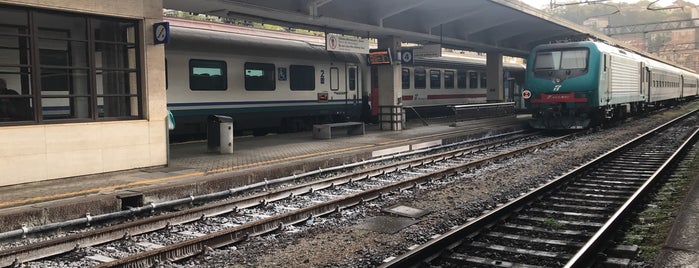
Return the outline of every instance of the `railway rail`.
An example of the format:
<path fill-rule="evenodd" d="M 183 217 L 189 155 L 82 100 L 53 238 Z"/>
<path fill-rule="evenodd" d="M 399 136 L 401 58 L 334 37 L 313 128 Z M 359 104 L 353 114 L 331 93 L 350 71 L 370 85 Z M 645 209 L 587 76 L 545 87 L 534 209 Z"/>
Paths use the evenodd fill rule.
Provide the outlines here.
<path fill-rule="evenodd" d="M 388 258 L 381 267 L 453 267 L 476 266 L 527 267 L 583 267 L 601 263 L 606 260 L 597 260 L 597 254 L 603 251 L 623 220 L 663 176 L 698 139 L 696 110 L 648 132 L 537 189 L 444 234 L 400 256 Z"/>
<path fill-rule="evenodd" d="M 104 265 L 115 267 L 139 267 L 165 261 L 174 261 L 198 254 L 209 248 L 215 248 L 244 240 L 249 236 L 262 234 L 274 231 L 291 224 L 295 224 L 373 199 L 395 191 L 399 191 L 470 169 L 519 154 L 524 154 L 569 138 L 569 136 L 550 138 L 542 143 L 535 135 L 518 135 L 479 145 L 447 150 L 404 161 L 394 161 L 390 164 L 328 178 L 249 196 L 203 206 L 174 213 L 165 214 L 131 222 L 10 249 L 0 252 L 0 265 L 5 266 L 44 258 L 86 247 L 115 241 L 128 237 L 164 229 L 181 224 L 225 214 L 254 214 L 242 211 L 249 208 L 262 207 L 267 204 L 307 193 L 336 188 L 342 185 L 351 185 L 361 181 L 368 182 L 358 193 L 334 198 L 332 193 L 326 193 L 332 200 L 300 207 L 287 208 L 286 212 L 262 216 L 245 223 L 207 235 L 198 237 L 114 261 Z M 501 153 L 494 152 L 494 148 L 516 145 L 524 147 L 513 151 L 506 149 Z M 410 175 L 411 179 L 400 179 L 405 176 L 391 176 L 397 171 Z M 486 152 L 494 155 L 487 157 L 481 156 Z M 395 179 L 378 178 L 383 175 Z M 525 145 L 527 140 L 534 145 Z"/>

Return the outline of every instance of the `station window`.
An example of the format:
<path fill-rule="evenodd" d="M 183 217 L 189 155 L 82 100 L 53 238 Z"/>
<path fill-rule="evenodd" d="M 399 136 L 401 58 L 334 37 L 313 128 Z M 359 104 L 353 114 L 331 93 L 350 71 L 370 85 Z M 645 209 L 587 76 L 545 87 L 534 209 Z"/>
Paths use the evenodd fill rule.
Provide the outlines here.
<path fill-rule="evenodd" d="M 401 75 L 401 79 L 402 89 L 409 89 L 410 87 L 410 70 L 407 68 L 402 68 Z"/>
<path fill-rule="evenodd" d="M 191 59 L 189 62 L 189 81 L 191 90 L 227 90 L 227 71 L 226 62 L 222 61 Z"/>
<path fill-rule="evenodd" d="M 138 43 L 139 32 L 138 21 L 33 9 L 18 8 L 3 6 L 0 10 L 0 78 L 5 86 L 11 90 L 0 93 L 0 125 L 16 122 L 32 123 L 78 122 L 104 120 L 125 120 L 142 118 L 142 96 L 139 60 L 141 52 Z"/>
<path fill-rule="evenodd" d="M 468 87 L 467 84 L 468 78 L 467 71 L 463 70 L 458 70 L 457 73 L 457 88 L 461 89 L 465 89 Z"/>
<path fill-rule="evenodd" d="M 414 87 L 417 89 L 425 89 L 426 87 L 426 70 L 423 68 L 418 68 L 414 69 Z"/>
<path fill-rule="evenodd" d="M 433 89 L 437 89 L 441 88 L 441 71 L 439 70 L 430 70 L 430 88 Z"/>
<path fill-rule="evenodd" d="M 275 64 L 262 63 L 246 62 L 244 65 L 245 89 L 252 91 L 272 91 L 276 89 L 275 72 Z"/>
<path fill-rule="evenodd" d="M 479 81 L 478 77 L 478 73 L 476 72 L 469 72 L 469 87 L 470 89 L 474 89 L 478 88 L 478 81 Z"/>
<path fill-rule="evenodd" d="M 444 74 L 444 87 L 447 88 L 454 88 L 454 71 L 445 71 Z"/>
<path fill-rule="evenodd" d="M 315 69 L 313 66 L 303 65 L 290 65 L 289 69 L 290 73 L 290 90 L 305 90 L 310 91 L 315 90 Z"/>

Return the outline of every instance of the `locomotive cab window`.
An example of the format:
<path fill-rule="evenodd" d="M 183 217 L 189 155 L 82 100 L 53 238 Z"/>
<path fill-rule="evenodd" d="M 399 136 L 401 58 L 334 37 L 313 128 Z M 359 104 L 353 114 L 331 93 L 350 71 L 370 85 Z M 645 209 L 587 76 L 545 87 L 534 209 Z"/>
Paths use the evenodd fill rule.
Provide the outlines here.
<path fill-rule="evenodd" d="M 191 90 L 227 90 L 227 71 L 226 62 L 222 61 L 192 59 L 189 63 L 190 77 L 189 81 Z"/>
<path fill-rule="evenodd" d="M 576 50 L 548 51 L 538 52 L 536 56 L 534 65 L 535 71 L 548 70 L 560 70 L 583 69 L 587 69 L 588 55 L 588 49 L 574 49 Z"/>
<path fill-rule="evenodd" d="M 276 89 L 276 80 L 275 65 L 273 64 L 262 63 L 246 62 L 244 65 L 245 89 L 251 91 L 272 91 Z M 293 74 L 290 69 L 291 80 L 293 78 Z"/>
<path fill-rule="evenodd" d="M 305 90 L 310 91 L 315 90 L 315 69 L 313 66 L 303 65 L 290 65 L 289 69 L 290 79 L 290 90 Z"/>

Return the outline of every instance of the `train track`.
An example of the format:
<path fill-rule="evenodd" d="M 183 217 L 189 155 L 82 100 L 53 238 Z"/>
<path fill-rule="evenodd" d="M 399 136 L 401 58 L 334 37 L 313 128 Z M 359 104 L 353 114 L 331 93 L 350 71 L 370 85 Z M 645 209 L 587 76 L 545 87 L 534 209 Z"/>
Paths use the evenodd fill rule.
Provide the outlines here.
<path fill-rule="evenodd" d="M 243 210 L 262 207 L 267 204 L 326 189 L 330 191 L 343 185 L 353 185 L 363 181 L 367 184 L 353 191 L 358 193 L 344 196 L 335 196 L 331 193 L 322 194 L 332 199 L 289 209 L 285 204 L 287 212 L 268 214 L 240 225 L 156 249 L 145 251 L 135 255 L 104 264 L 105 267 L 139 267 L 165 261 L 175 261 L 198 254 L 209 248 L 216 248 L 241 241 L 252 235 L 259 235 L 330 213 L 397 191 L 414 187 L 421 184 L 517 155 L 527 153 L 556 143 L 569 137 L 550 138 L 543 142 L 539 142 L 540 138 L 527 134 L 503 139 L 475 146 L 441 151 L 424 156 L 402 161 L 396 161 L 376 167 L 281 189 L 203 206 L 179 212 L 166 214 L 46 241 L 1 251 L 0 256 L 0 267 L 44 258 L 83 248 L 119 240 L 136 235 L 167 229 L 177 225 L 226 214 L 252 214 Z M 508 148 L 515 145 L 523 147 L 517 150 L 503 149 L 501 153 L 497 152 L 498 148 Z M 409 179 L 401 179 L 407 175 L 413 176 Z M 398 170 L 404 175 L 395 176 Z M 492 156 L 483 157 L 487 153 Z"/>
<path fill-rule="evenodd" d="M 683 155 L 695 143 L 698 136 L 696 127 L 697 115 L 693 112 L 648 132 L 609 152 L 565 175 L 480 217 L 429 241 L 400 256 L 387 259 L 381 267 L 471 267 L 486 266 L 509 267 L 586 267 L 603 263 L 607 260 L 597 258 L 619 227 L 625 216 L 629 214 L 642 198 Z"/>

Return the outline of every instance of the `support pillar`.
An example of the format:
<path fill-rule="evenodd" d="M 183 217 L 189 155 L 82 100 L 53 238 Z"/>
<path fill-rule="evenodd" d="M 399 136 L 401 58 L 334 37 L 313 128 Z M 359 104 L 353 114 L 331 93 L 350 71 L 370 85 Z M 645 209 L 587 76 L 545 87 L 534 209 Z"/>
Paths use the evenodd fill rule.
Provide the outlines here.
<path fill-rule="evenodd" d="M 401 69 L 400 60 L 396 56 L 396 52 L 401 49 L 401 41 L 399 37 L 378 38 L 378 48 L 389 48 L 392 54 L 393 60 L 393 64 L 389 65 L 380 65 L 376 67 L 378 72 L 379 110 L 379 122 L 381 130 L 386 130 L 399 131 L 403 129 L 403 115 L 401 77 Z"/>
<path fill-rule="evenodd" d="M 487 55 L 486 67 L 487 71 L 487 95 L 486 99 L 488 103 L 500 102 L 504 102 L 504 93 L 503 70 L 503 57 L 502 53 L 488 52 Z"/>

